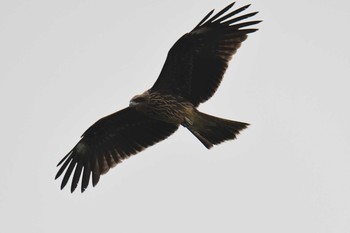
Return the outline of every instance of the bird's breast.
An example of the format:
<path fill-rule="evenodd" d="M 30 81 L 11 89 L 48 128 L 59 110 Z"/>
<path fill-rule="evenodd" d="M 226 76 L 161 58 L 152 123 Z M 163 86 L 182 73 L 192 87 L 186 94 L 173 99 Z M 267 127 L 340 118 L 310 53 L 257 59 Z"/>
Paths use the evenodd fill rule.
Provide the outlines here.
<path fill-rule="evenodd" d="M 165 94 L 151 94 L 151 99 L 150 97 L 149 105 L 147 109 L 146 114 L 154 118 L 171 123 L 180 124 L 184 122 L 186 116 L 187 118 L 193 113 L 194 107 L 192 104 L 181 97 Z"/>

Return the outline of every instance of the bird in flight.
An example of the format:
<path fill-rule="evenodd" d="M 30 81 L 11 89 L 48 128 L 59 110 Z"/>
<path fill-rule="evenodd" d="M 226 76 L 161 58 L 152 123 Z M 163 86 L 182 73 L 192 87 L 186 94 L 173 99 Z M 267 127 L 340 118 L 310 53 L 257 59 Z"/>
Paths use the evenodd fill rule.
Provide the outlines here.
<path fill-rule="evenodd" d="M 229 11 L 235 3 L 232 3 L 219 12 L 212 16 L 214 9 L 204 17 L 192 31 L 183 35 L 172 47 L 168 53 L 165 63 L 158 78 L 152 87 L 141 94 L 135 96 L 131 99 L 128 107 L 102 118 L 88 128 L 74 148 L 58 163 L 59 168 L 55 180 L 64 173 L 61 185 L 61 190 L 65 187 L 72 173 L 71 192 L 75 190 L 81 178 L 81 193 L 85 190 L 89 184 L 91 177 L 93 187 L 98 183 L 101 175 L 106 173 L 113 167 L 130 156 L 135 154 L 156 143 L 165 139 L 176 131 L 180 125 L 186 128 L 208 149 L 227 140 L 235 139 L 241 130 L 245 129 L 250 124 L 220 118 L 203 113 L 197 110 L 197 106 L 212 97 L 222 80 L 229 62 L 243 41 L 247 39 L 247 35 L 258 30 L 246 27 L 260 23 L 262 21 L 243 21 L 259 13 L 255 12 L 239 15 L 251 5 L 244 6 L 235 10 Z"/>

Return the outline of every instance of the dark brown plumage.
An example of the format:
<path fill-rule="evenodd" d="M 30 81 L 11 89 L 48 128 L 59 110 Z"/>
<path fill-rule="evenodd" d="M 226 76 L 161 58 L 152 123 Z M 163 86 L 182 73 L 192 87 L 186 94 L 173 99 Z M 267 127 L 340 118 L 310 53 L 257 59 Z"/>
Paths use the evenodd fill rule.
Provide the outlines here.
<path fill-rule="evenodd" d="M 64 188 L 72 174 L 71 192 L 75 190 L 81 177 L 81 192 L 85 190 L 89 183 L 91 176 L 93 187 L 97 184 L 101 174 L 105 173 L 121 161 L 166 138 L 176 131 L 181 124 L 191 131 L 208 149 L 215 145 L 227 140 L 235 139 L 239 132 L 249 124 L 219 118 L 199 112 L 196 107 L 207 100 L 214 94 L 221 82 L 230 60 L 250 32 L 254 32 L 258 29 L 246 29 L 245 27 L 259 23 L 260 21 L 240 22 L 257 14 L 257 12 L 246 14 L 236 17 L 236 15 L 248 8 L 248 5 L 228 13 L 234 2 L 210 18 L 213 11 L 206 15 L 194 29 L 180 38 L 170 50 L 163 68 L 153 87 L 142 94 L 134 97 L 130 102 L 129 107 L 105 117 L 96 122 L 83 134 L 81 139 L 78 143 L 59 163 L 60 168 L 57 174 L 56 179 L 64 173 L 61 188 Z"/>

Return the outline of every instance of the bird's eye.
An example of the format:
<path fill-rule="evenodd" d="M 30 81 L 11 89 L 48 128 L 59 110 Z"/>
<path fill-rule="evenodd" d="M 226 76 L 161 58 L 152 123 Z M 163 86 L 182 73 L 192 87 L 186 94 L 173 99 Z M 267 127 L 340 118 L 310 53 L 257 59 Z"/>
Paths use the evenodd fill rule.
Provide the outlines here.
<path fill-rule="evenodd" d="M 143 97 L 136 97 L 134 100 L 135 102 L 140 103 L 145 101 L 145 98 Z"/>

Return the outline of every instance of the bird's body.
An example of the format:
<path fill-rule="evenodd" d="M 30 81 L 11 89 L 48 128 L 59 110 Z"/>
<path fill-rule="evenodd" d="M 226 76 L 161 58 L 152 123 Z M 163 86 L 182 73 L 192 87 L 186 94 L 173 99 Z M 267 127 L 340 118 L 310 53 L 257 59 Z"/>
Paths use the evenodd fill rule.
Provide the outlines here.
<path fill-rule="evenodd" d="M 214 94 L 221 82 L 229 62 L 249 33 L 254 32 L 258 29 L 245 29 L 245 27 L 259 23 L 261 21 L 253 21 L 236 23 L 253 16 L 258 12 L 246 14 L 238 17 L 232 18 L 249 7 L 249 5 L 237 9 L 231 12 L 226 12 L 235 4 L 233 3 L 228 6 L 210 18 L 213 11 L 206 15 L 192 31 L 182 36 L 173 46 L 170 50 L 162 70 L 155 84 L 148 90 L 143 93 L 132 98 L 128 107 L 101 119 L 87 129 L 78 143 L 59 163 L 60 168 L 57 174 L 56 179 L 65 172 L 62 182 L 61 189 L 65 186 L 72 174 L 71 192 L 75 190 L 81 178 L 81 192 L 87 188 L 91 177 L 93 186 L 99 182 L 100 175 L 105 173 L 121 161 L 166 138 L 172 134 L 181 126 L 186 127 L 208 149 L 224 141 L 235 139 L 239 132 L 247 127 L 247 123 L 223 119 L 206 114 L 197 110 L 198 105 L 206 101 Z"/>
<path fill-rule="evenodd" d="M 138 111 L 143 113 L 149 117 L 177 125 L 184 123 L 186 117 L 190 117 L 195 109 L 195 107 L 188 101 L 182 97 L 174 95 L 167 93 L 162 93 L 155 91 L 149 90 L 139 95 L 135 96 L 131 101 L 129 107 L 134 108 Z"/>

